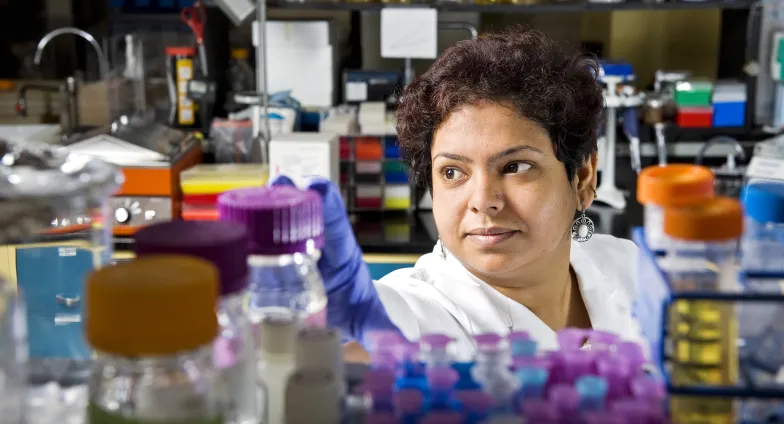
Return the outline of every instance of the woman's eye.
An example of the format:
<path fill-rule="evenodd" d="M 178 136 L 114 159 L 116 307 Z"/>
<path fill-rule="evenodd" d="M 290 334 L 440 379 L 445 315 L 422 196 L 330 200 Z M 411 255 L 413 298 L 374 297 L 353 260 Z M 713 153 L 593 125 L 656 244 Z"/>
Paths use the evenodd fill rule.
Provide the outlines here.
<path fill-rule="evenodd" d="M 443 171 L 443 175 L 446 180 L 454 180 L 462 178 L 463 174 L 462 172 L 454 168 L 448 168 Z"/>
<path fill-rule="evenodd" d="M 504 170 L 505 173 L 521 173 L 526 172 L 531 169 L 532 166 L 530 164 L 523 162 L 515 162 L 507 165 Z"/>

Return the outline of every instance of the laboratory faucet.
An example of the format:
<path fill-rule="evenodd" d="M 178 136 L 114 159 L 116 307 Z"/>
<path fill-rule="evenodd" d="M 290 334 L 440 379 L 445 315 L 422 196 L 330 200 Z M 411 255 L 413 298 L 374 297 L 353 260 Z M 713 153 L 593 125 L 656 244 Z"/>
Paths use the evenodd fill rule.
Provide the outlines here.
<path fill-rule="evenodd" d="M 65 102 L 64 106 L 66 118 L 66 125 L 61 132 L 61 141 L 64 142 L 77 132 L 80 125 L 78 101 L 78 85 L 75 77 L 67 77 L 64 83 L 58 87 L 49 85 L 37 84 L 25 84 L 20 87 L 15 107 L 18 115 L 26 117 L 28 115 L 27 92 L 31 90 L 36 91 L 54 93 L 60 93 L 65 92 Z"/>
<path fill-rule="evenodd" d="M 99 64 L 99 80 L 106 81 L 109 77 L 110 72 L 109 67 L 109 63 L 106 56 L 97 40 L 89 33 L 80 29 L 72 27 L 62 27 L 54 30 L 46 34 L 38 43 L 34 57 L 34 65 L 40 66 L 42 59 L 44 49 L 52 39 L 64 34 L 70 34 L 78 36 L 82 38 L 92 46 L 96 53 Z M 113 121 L 117 117 L 113 110 L 114 106 L 112 101 L 112 97 L 107 90 L 108 101 L 108 105 L 110 109 L 110 117 Z"/>

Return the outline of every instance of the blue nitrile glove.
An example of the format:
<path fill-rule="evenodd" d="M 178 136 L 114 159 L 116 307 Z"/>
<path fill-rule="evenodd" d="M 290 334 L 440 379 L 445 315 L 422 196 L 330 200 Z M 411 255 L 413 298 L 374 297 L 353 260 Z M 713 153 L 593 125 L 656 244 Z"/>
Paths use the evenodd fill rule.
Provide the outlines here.
<path fill-rule="evenodd" d="M 367 348 L 365 337 L 369 332 L 390 330 L 399 331 L 389 318 L 375 288 L 369 271 L 364 261 L 362 252 L 357 242 L 345 208 L 343 199 L 337 187 L 329 180 L 319 177 L 309 178 L 307 188 L 320 194 L 323 201 L 324 223 L 324 237 L 325 241 L 318 267 L 322 275 L 328 299 L 327 316 L 328 324 L 341 329 L 344 334 L 357 341 Z M 277 176 L 268 183 L 273 186 L 284 185 L 295 186 L 291 179 L 284 176 Z"/>

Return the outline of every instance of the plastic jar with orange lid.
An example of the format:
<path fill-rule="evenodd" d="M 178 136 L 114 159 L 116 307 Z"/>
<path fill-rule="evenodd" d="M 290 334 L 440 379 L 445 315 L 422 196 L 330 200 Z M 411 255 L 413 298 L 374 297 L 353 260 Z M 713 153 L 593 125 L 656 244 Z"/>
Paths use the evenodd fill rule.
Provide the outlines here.
<path fill-rule="evenodd" d="M 100 269 L 89 276 L 85 286 L 85 335 L 88 342 L 97 352 L 98 365 L 90 379 L 88 417 L 88 423 L 128 423 L 141 424 L 154 423 L 223 424 L 223 391 L 214 370 L 212 346 L 219 328 L 215 307 L 219 299 L 218 270 L 205 259 L 173 255 L 144 257 Z"/>
<path fill-rule="evenodd" d="M 669 207 L 663 211 L 663 228 L 668 240 L 667 256 L 660 260 L 660 265 L 670 280 L 672 291 L 702 293 L 731 292 L 739 290 L 737 270 L 738 244 L 743 232 L 744 220 L 741 204 L 737 199 L 726 197 L 715 197 L 696 205 Z M 672 384 L 678 386 L 732 386 L 739 382 L 738 357 L 738 320 L 736 303 L 716 300 L 687 298 L 675 300 L 668 310 L 666 345 Z M 734 423 L 735 411 L 732 399 L 673 396 L 671 400 L 671 417 L 674 422 L 690 422 L 691 418 L 699 416 L 703 422 L 720 423 Z"/>
<path fill-rule="evenodd" d="M 647 244 L 652 251 L 662 251 L 666 249 L 667 239 L 663 232 L 663 217 L 662 212 L 664 208 L 676 206 L 685 206 L 698 204 L 715 196 L 714 187 L 714 174 L 710 169 L 702 166 L 687 164 L 673 164 L 662 166 L 653 166 L 643 169 L 638 178 L 637 200 L 644 206 L 644 224 Z"/>

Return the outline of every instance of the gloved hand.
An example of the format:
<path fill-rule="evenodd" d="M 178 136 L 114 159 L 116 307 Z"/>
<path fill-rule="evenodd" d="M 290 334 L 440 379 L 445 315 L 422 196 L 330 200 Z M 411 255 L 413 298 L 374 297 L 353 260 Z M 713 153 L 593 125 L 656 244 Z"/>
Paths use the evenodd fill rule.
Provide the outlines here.
<path fill-rule="evenodd" d="M 308 181 L 307 188 L 320 194 L 323 202 L 325 243 L 318 264 L 324 283 L 328 299 L 327 316 L 328 324 L 341 329 L 343 333 L 358 341 L 367 349 L 370 341 L 365 339 L 368 334 L 375 331 L 399 331 L 389 318 L 376 290 L 367 266 L 364 262 L 362 252 L 355 238 L 342 197 L 337 187 L 329 180 L 319 177 L 313 177 Z M 285 185 L 295 186 L 292 180 L 284 176 L 277 176 L 268 183 L 273 186 Z"/>

